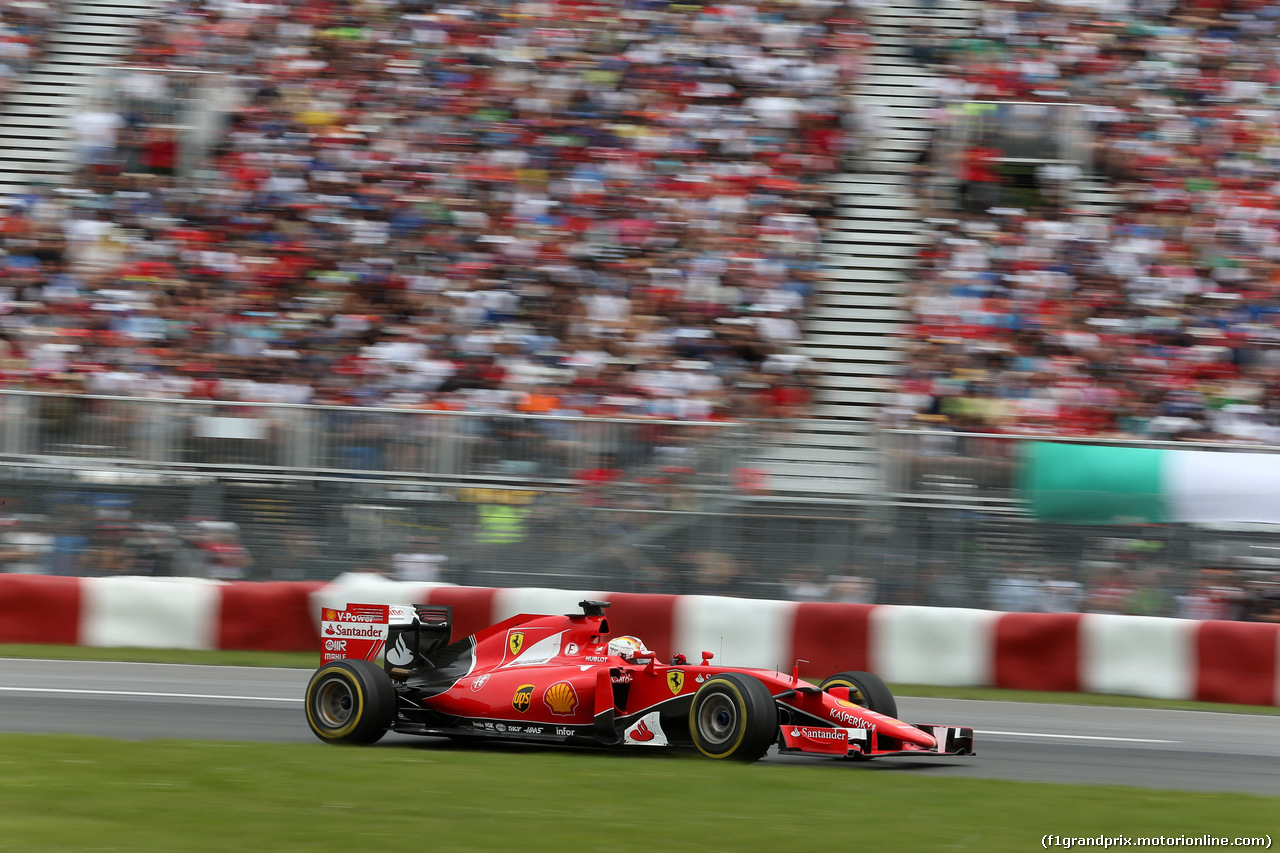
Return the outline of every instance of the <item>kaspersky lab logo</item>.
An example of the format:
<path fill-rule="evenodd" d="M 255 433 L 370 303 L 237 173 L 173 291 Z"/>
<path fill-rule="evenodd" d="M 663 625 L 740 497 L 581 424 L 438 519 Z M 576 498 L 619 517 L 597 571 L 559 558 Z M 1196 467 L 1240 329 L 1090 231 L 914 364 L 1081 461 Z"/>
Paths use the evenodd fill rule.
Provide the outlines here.
<path fill-rule="evenodd" d="M 534 688 L 534 684 L 524 684 L 517 688 L 512 700 L 512 704 L 515 710 L 522 713 L 526 712 L 531 705 L 531 699 Z"/>

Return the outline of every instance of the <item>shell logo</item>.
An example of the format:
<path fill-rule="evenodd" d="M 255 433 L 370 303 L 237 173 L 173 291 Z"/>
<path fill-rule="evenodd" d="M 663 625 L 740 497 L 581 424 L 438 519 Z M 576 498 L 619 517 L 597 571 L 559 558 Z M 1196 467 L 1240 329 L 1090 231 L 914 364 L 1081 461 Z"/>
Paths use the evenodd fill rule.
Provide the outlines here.
<path fill-rule="evenodd" d="M 572 715 L 579 702 L 574 686 L 566 681 L 561 681 L 553 684 L 544 691 L 543 701 L 553 714 L 560 715 Z"/>
<path fill-rule="evenodd" d="M 324 619 L 327 621 L 334 621 L 337 617 L 336 611 L 332 609 L 329 609 L 325 611 Z"/>

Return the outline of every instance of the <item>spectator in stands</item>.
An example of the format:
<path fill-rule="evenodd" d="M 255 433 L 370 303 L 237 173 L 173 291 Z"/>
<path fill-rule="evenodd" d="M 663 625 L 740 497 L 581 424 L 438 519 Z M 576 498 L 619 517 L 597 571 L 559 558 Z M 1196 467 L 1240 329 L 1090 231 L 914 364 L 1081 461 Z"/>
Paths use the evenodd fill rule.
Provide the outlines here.
<path fill-rule="evenodd" d="M 1177 615 L 1186 618 L 1204 620 L 1234 620 L 1239 618 L 1246 599 L 1245 592 L 1236 583 L 1231 571 L 1223 569 L 1202 569 L 1195 581 L 1184 594 L 1177 596 Z"/>
<path fill-rule="evenodd" d="M 6 529 L 0 535 L 0 565 L 5 573 L 46 574 L 50 571 L 49 561 L 54 548 L 54 538 L 46 529 L 46 522 L 42 519 L 11 518 L 6 520 Z"/>
<path fill-rule="evenodd" d="M 855 574 L 840 574 L 831 577 L 831 589 L 828 600 L 835 602 L 862 604 L 876 604 L 876 582 L 874 578 Z"/>
<path fill-rule="evenodd" d="M 436 537 L 415 535 L 408 538 L 403 549 L 392 556 L 393 576 L 396 580 L 420 582 L 436 582 L 442 580 L 442 570 L 449 557 L 441 552 Z"/>
<path fill-rule="evenodd" d="M 1041 580 L 1030 567 L 1021 565 L 1009 565 L 990 580 L 988 593 L 991 607 L 996 610 L 1012 612 L 1042 612 L 1046 610 L 1045 593 Z"/>
<path fill-rule="evenodd" d="M 72 126 L 79 165 L 86 169 L 105 170 L 115 166 L 118 140 L 123 121 L 120 115 L 103 104 L 99 103 L 73 117 Z"/>
<path fill-rule="evenodd" d="M 805 565 L 795 567 L 782 577 L 782 586 L 785 597 L 790 600 L 797 601 L 820 601 L 827 600 L 831 594 L 833 586 L 831 581 L 822 575 L 815 567 Z"/>

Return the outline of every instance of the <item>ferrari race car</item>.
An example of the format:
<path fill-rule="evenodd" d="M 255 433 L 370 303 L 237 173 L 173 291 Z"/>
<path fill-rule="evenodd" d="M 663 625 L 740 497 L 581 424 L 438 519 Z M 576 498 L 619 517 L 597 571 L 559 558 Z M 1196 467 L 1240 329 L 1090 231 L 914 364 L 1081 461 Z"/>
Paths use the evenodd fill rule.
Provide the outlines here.
<path fill-rule="evenodd" d="M 815 687 L 792 673 L 711 665 L 712 653 L 702 652 L 700 664 L 688 664 L 682 655 L 665 665 L 636 638 L 611 636 L 605 602 L 583 601 L 581 614 L 562 616 L 518 615 L 451 644 L 451 607 L 428 605 L 353 605 L 321 612 L 322 664 L 306 686 L 305 707 L 309 727 L 323 742 L 371 745 L 389 730 L 405 734 L 599 746 L 692 747 L 711 758 L 756 761 L 776 743 L 780 751 L 863 759 L 882 756 L 973 755 L 972 728 L 900 722 L 892 694 L 880 678 L 865 672 L 839 672 Z"/>

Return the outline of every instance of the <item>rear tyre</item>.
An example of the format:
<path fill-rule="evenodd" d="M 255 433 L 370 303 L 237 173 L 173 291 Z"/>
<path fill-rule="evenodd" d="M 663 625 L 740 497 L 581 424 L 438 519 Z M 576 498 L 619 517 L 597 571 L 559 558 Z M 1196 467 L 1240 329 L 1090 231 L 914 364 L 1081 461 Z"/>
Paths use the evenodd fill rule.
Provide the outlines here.
<path fill-rule="evenodd" d="M 380 739 L 392 724 L 396 709 L 395 691 L 389 676 L 376 664 L 363 660 L 340 660 L 325 664 L 313 674 L 306 691 L 305 705 L 308 724 L 319 739 L 328 743 L 369 745 Z"/>
<path fill-rule="evenodd" d="M 703 754 L 714 759 L 728 759 L 749 763 L 760 759 L 777 739 L 778 719 L 776 703 L 766 687 L 757 678 L 735 673 L 726 673 L 709 678 L 695 693 L 689 715 L 689 726 L 693 744 Z"/>
<path fill-rule="evenodd" d="M 849 700 L 857 705 L 887 716 L 897 718 L 898 713 L 894 696 L 884 681 L 872 673 L 857 671 L 849 671 L 836 674 L 823 681 L 820 686 L 824 693 L 833 687 L 845 687 L 849 689 Z"/>

